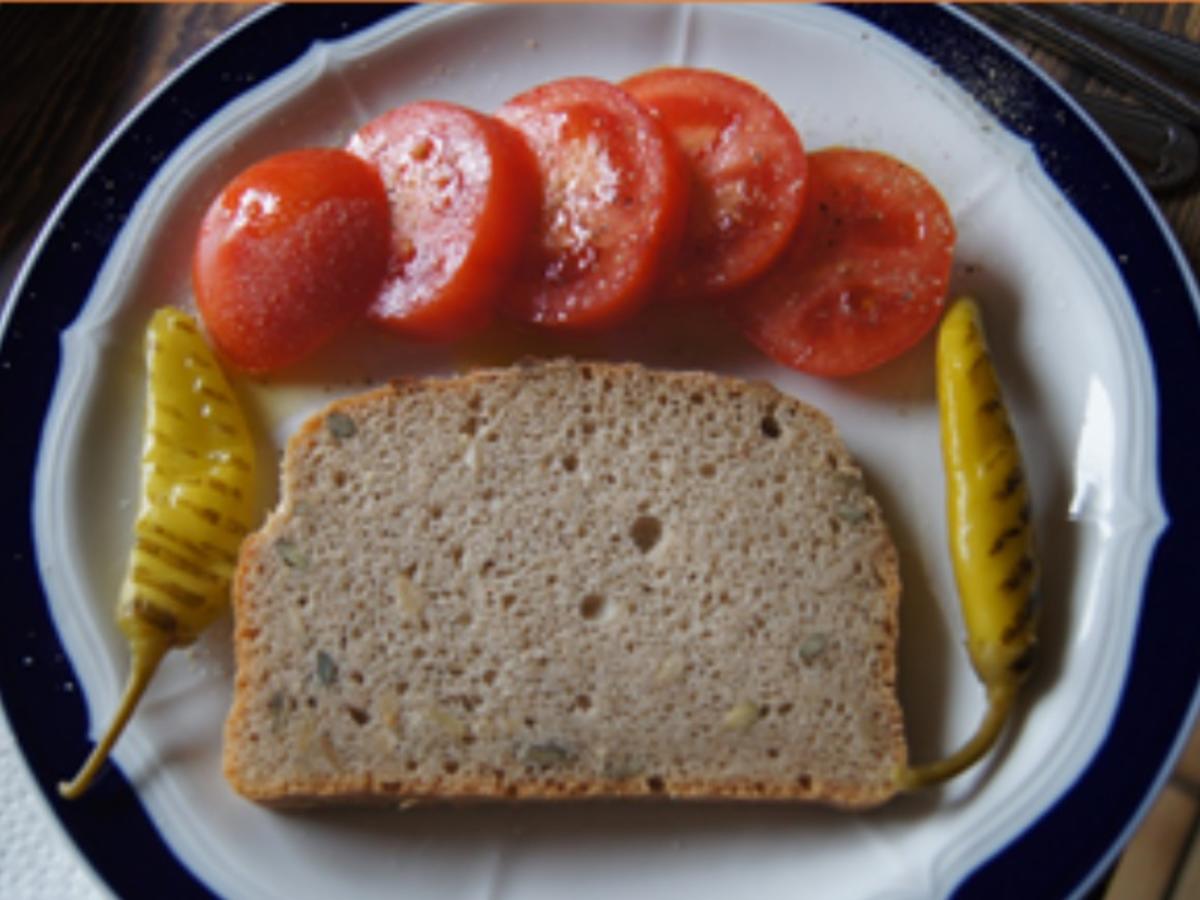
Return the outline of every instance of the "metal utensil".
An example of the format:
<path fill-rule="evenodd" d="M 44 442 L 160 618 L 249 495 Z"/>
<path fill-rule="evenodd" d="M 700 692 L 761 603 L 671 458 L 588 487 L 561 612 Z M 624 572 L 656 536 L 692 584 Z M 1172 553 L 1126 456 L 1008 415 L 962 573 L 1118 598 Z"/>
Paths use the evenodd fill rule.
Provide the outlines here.
<path fill-rule="evenodd" d="M 981 5 L 972 9 L 981 17 L 1008 27 L 1062 55 L 1110 83 L 1130 90 L 1149 102 L 1178 117 L 1186 124 L 1200 125 L 1200 99 L 1163 80 L 1133 60 L 1101 45 L 1086 36 L 1063 25 L 1050 14 L 1018 4 L 1001 6 Z"/>
<path fill-rule="evenodd" d="M 1109 12 L 1103 12 L 1089 6 L 1077 4 L 1065 4 L 1054 7 L 1055 15 L 1061 19 L 1105 36 L 1162 64 L 1174 78 L 1193 86 L 1200 87 L 1200 46 L 1183 38 L 1151 28 Z"/>
<path fill-rule="evenodd" d="M 1183 186 L 1195 175 L 1200 165 L 1200 146 L 1193 132 L 1178 122 L 1157 112 L 1124 102 L 1092 95 L 1075 95 L 1077 100 L 1110 136 L 1138 171 L 1141 178 L 1149 189 L 1156 192 L 1167 192 Z"/>
<path fill-rule="evenodd" d="M 1200 99 L 1155 75 L 1135 60 L 1074 30 L 1063 22 L 1072 22 L 1112 38 L 1115 47 L 1127 47 L 1172 63 L 1172 71 L 1200 84 L 1200 48 L 1112 15 L 1076 5 L 1054 6 L 1055 15 L 1017 5 L 1000 6 L 982 5 L 968 7 L 968 12 L 1066 58 L 1113 86 L 1123 87 L 1145 102 L 1141 105 L 1080 92 L 1071 93 L 1114 141 L 1137 170 L 1148 188 L 1161 194 L 1189 183 L 1200 167 L 1200 149 L 1195 135 L 1188 125 L 1200 125 Z"/>

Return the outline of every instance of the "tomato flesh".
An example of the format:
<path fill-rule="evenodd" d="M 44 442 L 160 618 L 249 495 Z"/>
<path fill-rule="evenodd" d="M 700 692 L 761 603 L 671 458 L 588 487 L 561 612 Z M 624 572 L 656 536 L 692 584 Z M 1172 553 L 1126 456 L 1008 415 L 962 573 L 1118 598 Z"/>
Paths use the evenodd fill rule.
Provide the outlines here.
<path fill-rule="evenodd" d="M 802 371 L 825 376 L 849 376 L 877 367 L 911 348 L 934 327 L 945 304 L 956 236 L 952 218 L 940 195 L 919 172 L 890 156 L 872 151 L 835 148 L 810 154 L 808 195 L 800 226 L 780 261 L 763 277 L 737 296 L 730 307 L 749 339 L 775 361 Z"/>
<path fill-rule="evenodd" d="M 648 71 L 621 83 L 623 87 L 658 116 L 670 130 L 690 163 L 691 189 L 687 229 L 678 263 L 661 290 L 669 300 L 707 300 L 741 287 L 765 271 L 783 251 L 797 226 L 803 207 L 807 169 L 806 155 L 796 129 L 771 98 L 753 85 L 716 71 L 687 68 L 667 68 Z"/>
<path fill-rule="evenodd" d="M 506 287 L 533 227 L 538 205 L 538 179 L 534 162 L 520 137 L 500 121 L 455 104 L 431 101 L 403 105 L 367 123 L 352 136 L 346 149 L 376 166 L 387 188 L 392 215 L 392 246 L 385 283 L 369 309 L 369 317 L 403 336 L 431 340 L 452 340 L 480 331 L 492 321 L 500 292 Z"/>
<path fill-rule="evenodd" d="M 686 221 L 687 185 L 684 160 L 662 125 L 627 93 L 612 84 L 592 78 L 570 78 L 545 84 L 511 99 L 496 114 L 521 132 L 537 159 L 542 185 L 541 216 L 537 236 L 504 307 L 514 318 L 545 326 L 569 329 L 601 329 L 631 317 L 649 298 L 653 288 L 674 260 Z"/>
<path fill-rule="evenodd" d="M 285 152 L 257 163 L 234 178 L 212 202 L 202 222 L 193 257 L 193 284 L 199 312 L 216 347 L 234 366 L 252 372 L 266 372 L 294 364 L 319 348 L 361 315 L 377 291 L 384 273 L 388 248 L 388 204 L 382 182 L 371 167 L 342 150 L 315 148 Z"/>

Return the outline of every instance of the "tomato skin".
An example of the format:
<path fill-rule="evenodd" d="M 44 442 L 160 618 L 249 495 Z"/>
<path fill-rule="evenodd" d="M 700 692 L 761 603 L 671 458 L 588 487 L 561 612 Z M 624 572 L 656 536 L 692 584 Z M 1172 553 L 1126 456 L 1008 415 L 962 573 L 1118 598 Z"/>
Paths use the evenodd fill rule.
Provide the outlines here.
<path fill-rule="evenodd" d="M 737 296 L 729 306 L 749 340 L 777 362 L 810 374 L 839 377 L 867 371 L 895 358 L 919 342 L 939 320 L 948 290 L 956 234 L 953 219 L 941 196 L 918 171 L 885 154 L 863 150 L 833 148 L 810 154 L 808 196 L 800 226 L 780 261 L 763 277 Z"/>
<path fill-rule="evenodd" d="M 516 282 L 503 307 L 506 314 L 523 321 L 553 328 L 587 331 L 608 327 L 631 318 L 650 298 L 654 287 L 673 263 L 686 225 L 687 181 L 685 161 L 663 125 L 625 91 L 605 81 L 578 76 L 543 84 L 506 101 L 496 115 L 522 133 L 538 162 L 543 192 L 538 236 L 522 263 Z"/>
<path fill-rule="evenodd" d="M 385 284 L 369 309 L 369 317 L 404 337 L 448 342 L 477 332 L 492 322 L 501 291 L 508 285 L 533 228 L 541 195 L 535 162 L 520 136 L 499 120 L 452 103 L 426 100 L 396 108 L 363 125 L 351 138 L 346 149 L 377 167 L 390 196 L 392 223 L 392 247 Z"/>
<path fill-rule="evenodd" d="M 192 275 L 197 304 L 207 330 L 219 352 L 236 367 L 251 372 L 268 372 L 294 364 L 318 349 L 363 314 L 382 281 L 388 250 L 388 206 L 382 182 L 371 167 L 340 149 L 308 148 L 283 153 L 254 164 L 229 182 L 211 204 L 203 220 L 194 251 Z"/>
<path fill-rule="evenodd" d="M 770 97 L 750 83 L 710 70 L 678 67 L 649 70 L 620 84 L 657 115 L 672 133 L 689 162 L 691 190 L 687 231 L 677 265 L 661 289 L 668 300 L 708 300 L 738 289 L 765 271 L 785 249 L 798 223 L 803 207 L 807 170 L 806 154 L 796 128 Z"/>

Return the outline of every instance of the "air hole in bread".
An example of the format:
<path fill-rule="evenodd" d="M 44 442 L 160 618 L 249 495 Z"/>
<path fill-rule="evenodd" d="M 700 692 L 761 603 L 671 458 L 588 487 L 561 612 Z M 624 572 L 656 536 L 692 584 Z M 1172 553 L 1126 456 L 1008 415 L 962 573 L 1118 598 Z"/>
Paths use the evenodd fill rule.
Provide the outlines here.
<path fill-rule="evenodd" d="M 347 705 L 345 710 L 355 724 L 361 727 L 366 725 L 370 720 L 369 714 L 364 710 L 358 707 Z"/>
<path fill-rule="evenodd" d="M 769 413 L 761 418 L 760 427 L 763 435 L 770 439 L 777 439 L 782 433 L 782 429 L 774 415 Z"/>
<path fill-rule="evenodd" d="M 643 553 L 649 553 L 658 543 L 662 534 L 662 523 L 658 517 L 649 515 L 638 516 L 633 523 L 630 532 L 631 537 L 639 551 Z"/>
<path fill-rule="evenodd" d="M 646 779 L 646 785 L 649 790 L 654 793 L 662 793 L 665 789 L 665 784 L 664 779 L 660 776 L 654 775 L 656 776 L 651 776 Z"/>
<path fill-rule="evenodd" d="M 570 454 L 561 458 L 561 464 L 564 470 L 568 472 L 574 472 L 578 467 L 578 459 L 574 454 Z"/>
<path fill-rule="evenodd" d="M 584 619 L 595 620 L 601 617 L 605 612 L 607 605 L 606 598 L 599 594 L 592 593 L 585 596 L 580 603 L 580 614 Z"/>
<path fill-rule="evenodd" d="M 345 472 L 338 470 L 333 472 L 332 479 L 335 487 L 342 488 L 345 484 L 347 480 L 347 476 Z"/>
<path fill-rule="evenodd" d="M 516 594 L 505 594 L 501 599 L 501 607 L 505 610 L 510 610 L 515 604 L 517 600 Z"/>
<path fill-rule="evenodd" d="M 451 775 L 455 774 L 459 769 L 459 764 L 456 760 L 448 759 L 443 762 L 442 768 L 445 773 Z"/>
<path fill-rule="evenodd" d="M 574 701 L 574 708 L 586 712 L 592 708 L 592 701 L 590 696 L 586 694 L 579 694 Z"/>
<path fill-rule="evenodd" d="M 713 478 L 716 474 L 716 466 L 711 463 L 704 463 L 699 467 L 698 471 L 701 476 L 705 478 Z"/>

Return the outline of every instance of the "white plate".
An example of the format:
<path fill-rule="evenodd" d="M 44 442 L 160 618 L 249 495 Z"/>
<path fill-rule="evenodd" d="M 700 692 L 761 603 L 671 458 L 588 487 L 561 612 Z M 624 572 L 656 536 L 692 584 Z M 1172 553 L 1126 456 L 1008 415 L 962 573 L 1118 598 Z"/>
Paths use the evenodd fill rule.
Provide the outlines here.
<path fill-rule="evenodd" d="M 1158 404 L 1152 357 L 1121 264 L 1042 165 L 1054 166 L 1045 146 L 1025 141 L 997 121 L 1020 122 L 1029 101 L 1002 79 L 949 77 L 930 60 L 962 52 L 936 46 L 939 34 L 967 27 L 948 11 L 913 11 L 933 23 L 920 52 L 855 14 L 819 7 L 535 6 L 416 8 L 312 49 L 190 131 L 147 186 L 115 240 L 79 316 L 64 334 L 62 365 L 44 430 L 35 488 L 34 534 L 49 610 L 86 698 L 94 738 L 115 708 L 128 658 L 110 614 L 124 565 L 137 482 L 142 383 L 139 342 L 150 309 L 166 303 L 191 307 L 188 273 L 192 238 L 207 201 L 232 174 L 267 154 L 302 145 L 339 145 L 359 123 L 402 102 L 435 96 L 487 110 L 536 83 L 575 73 L 616 79 L 668 62 L 721 69 L 759 84 L 792 116 L 809 150 L 837 144 L 882 149 L 920 168 L 945 196 L 960 229 L 952 289 L 979 297 L 1027 458 L 1044 566 L 1043 654 L 1012 736 L 992 761 L 943 790 L 901 799 L 876 812 L 851 815 L 816 808 L 661 804 L 605 804 L 283 814 L 265 811 L 233 795 L 220 774 L 220 729 L 232 682 L 226 621 L 194 651 L 169 658 L 116 751 L 116 759 L 162 839 L 199 882 L 223 897 L 447 897 L 724 897 L 752 890 L 756 897 L 922 898 L 947 895 L 1055 806 L 1102 746 L 1126 680 L 1151 552 L 1167 521 L 1158 491 Z M 915 760 L 934 758 L 970 733 L 982 712 L 982 695 L 965 658 L 945 543 L 931 341 L 871 375 L 833 383 L 789 373 L 748 352 L 613 338 L 603 346 L 614 355 L 677 367 L 706 366 L 770 380 L 830 413 L 864 467 L 896 533 L 904 579 L 900 686 Z M 401 372 L 448 370 L 455 354 L 359 334 L 285 384 L 240 384 L 262 428 L 269 459 L 300 416 L 338 394 Z M 1092 877 L 1118 833 L 1103 847 L 1065 875 L 1076 888 Z M 874 13 L 888 28 L 900 12 Z"/>

